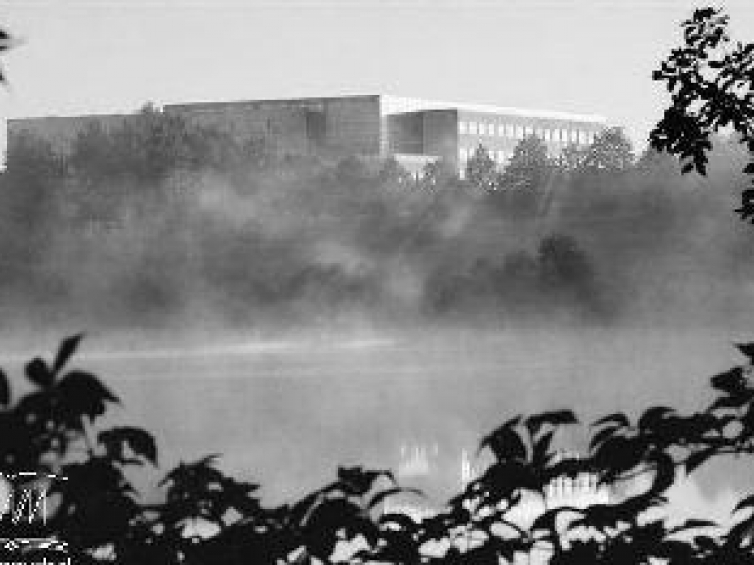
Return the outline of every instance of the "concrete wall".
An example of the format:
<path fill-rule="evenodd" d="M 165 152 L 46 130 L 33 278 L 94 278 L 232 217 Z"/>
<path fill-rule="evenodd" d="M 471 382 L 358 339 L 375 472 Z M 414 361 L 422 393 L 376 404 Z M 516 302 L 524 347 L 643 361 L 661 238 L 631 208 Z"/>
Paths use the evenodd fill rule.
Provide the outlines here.
<path fill-rule="evenodd" d="M 379 96 L 374 96 L 360 96 L 324 99 L 324 108 L 326 137 L 325 146 L 328 153 L 332 155 L 342 156 L 357 155 L 380 155 L 380 132 L 381 128 Z"/>
<path fill-rule="evenodd" d="M 314 98 L 242 102 L 173 105 L 164 106 L 167 113 L 175 113 L 204 126 L 210 126 L 229 133 L 242 142 L 252 139 L 263 139 L 272 150 L 279 154 L 302 155 L 314 154 L 328 157 L 355 155 L 378 155 L 380 151 L 379 96 L 355 96 L 339 98 Z"/>
<path fill-rule="evenodd" d="M 307 124 L 308 118 L 306 108 L 280 104 L 249 103 L 207 104 L 166 106 L 164 112 L 179 115 L 188 121 L 204 127 L 210 127 L 229 134 L 241 143 L 251 140 L 264 140 L 270 150 L 277 154 L 284 155 L 290 154 L 294 155 L 307 154 L 311 149 L 307 133 Z"/>
<path fill-rule="evenodd" d="M 65 154 L 69 152 L 72 145 L 78 135 L 93 125 L 98 124 L 105 130 L 121 127 L 125 121 L 133 116 L 127 115 L 91 115 L 89 116 L 63 117 L 49 117 L 18 119 L 11 119 L 7 121 L 7 142 L 9 148 L 19 136 L 25 133 L 47 141 L 51 144 L 53 151 L 60 154 Z"/>
<path fill-rule="evenodd" d="M 458 155 L 458 112 L 454 110 L 431 110 L 423 113 L 423 146 L 424 154 L 440 157 L 457 165 Z"/>
<path fill-rule="evenodd" d="M 386 121 L 388 145 L 387 150 L 388 154 L 424 155 L 424 123 L 422 113 L 411 113 L 399 114 L 387 116 Z"/>

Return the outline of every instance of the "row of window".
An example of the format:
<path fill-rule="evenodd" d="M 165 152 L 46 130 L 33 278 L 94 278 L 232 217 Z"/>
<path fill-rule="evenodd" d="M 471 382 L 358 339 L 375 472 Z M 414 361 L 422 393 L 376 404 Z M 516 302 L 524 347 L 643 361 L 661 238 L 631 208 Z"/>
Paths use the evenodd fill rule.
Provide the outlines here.
<path fill-rule="evenodd" d="M 513 155 L 513 152 L 498 150 L 497 151 L 488 149 L 488 155 L 495 161 L 501 163 L 507 162 Z M 467 148 L 463 147 L 459 150 L 461 160 L 464 161 L 470 159 L 475 154 L 477 147 L 471 147 Z"/>
<path fill-rule="evenodd" d="M 481 135 L 505 137 L 512 139 L 522 139 L 527 136 L 534 135 L 547 142 L 574 143 L 586 145 L 593 142 L 595 133 L 590 131 L 561 128 L 546 128 L 509 124 L 498 124 L 491 122 L 459 121 L 459 134 Z"/>

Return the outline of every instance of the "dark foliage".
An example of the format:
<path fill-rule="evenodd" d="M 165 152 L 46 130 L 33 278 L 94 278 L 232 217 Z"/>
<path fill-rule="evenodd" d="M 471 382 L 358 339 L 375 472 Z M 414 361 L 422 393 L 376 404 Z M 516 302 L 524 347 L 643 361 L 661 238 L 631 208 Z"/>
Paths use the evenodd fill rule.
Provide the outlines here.
<path fill-rule="evenodd" d="M 754 343 L 737 345 L 747 361 L 710 379 L 715 398 L 706 408 L 686 414 L 665 406 L 649 407 L 635 419 L 621 413 L 609 414 L 594 423 L 589 455 L 580 459 L 562 457 L 552 443 L 554 435 L 561 427 L 578 425 L 577 416 L 568 409 L 511 418 L 480 440 L 479 450 L 490 453 L 490 464 L 439 512 L 418 522 L 404 514 L 382 512 L 385 499 L 404 492 L 390 472 L 359 467 L 340 468 L 333 482 L 295 502 L 278 507 L 265 507 L 257 496 L 258 485 L 229 477 L 216 468 L 216 455 L 181 464 L 166 473 L 159 486 L 163 495 L 159 503 L 143 503 L 129 478 L 136 467 L 157 465 L 158 452 L 154 438 L 146 430 L 125 426 L 100 430 L 101 416 L 118 399 L 95 375 L 67 367 L 81 340 L 81 335 L 64 340 L 51 364 L 39 357 L 26 364 L 26 374 L 34 390 L 14 401 L 6 376 L 0 379 L 4 407 L 0 413 L 0 454 L 5 472 L 31 470 L 66 477 L 50 487 L 51 512 L 46 523 L 14 523 L 6 512 L 1 523 L 6 537 L 35 535 L 53 537 L 68 544 L 67 550 L 78 563 L 226 563 L 367 563 L 418 564 L 495 563 L 528 557 L 553 564 L 653 563 L 731 565 L 749 562 L 754 554 L 754 497 L 745 495 L 733 510 L 735 520 L 724 526 L 690 514 L 679 524 L 664 514 L 667 492 L 682 471 L 687 477 L 715 457 L 754 455 L 754 382 L 752 378 Z M 623 496 L 584 507 L 544 506 L 526 521 L 515 516 L 519 506 L 546 500 L 548 486 L 564 477 L 581 478 L 594 475 L 604 485 L 636 484 L 637 476 L 646 478 Z M 3 558 L 30 557 L 29 550 L 5 549 Z M 51 550 L 36 550 L 33 555 L 51 557 Z"/>
<path fill-rule="evenodd" d="M 719 9 L 705 8 L 696 10 L 691 18 L 683 22 L 683 45 L 675 49 L 653 74 L 653 79 L 664 83 L 671 96 L 671 104 L 650 135 L 651 146 L 680 156 L 684 162 L 683 172 L 695 170 L 703 175 L 707 172 L 708 154 L 712 147 L 712 134 L 733 130 L 739 142 L 748 149 L 750 160 L 743 172 L 754 177 L 754 161 L 750 159 L 754 153 L 754 44 L 733 43 L 727 32 L 729 18 Z M 743 220 L 754 221 L 754 187 L 742 191 L 741 204 L 737 211 Z"/>

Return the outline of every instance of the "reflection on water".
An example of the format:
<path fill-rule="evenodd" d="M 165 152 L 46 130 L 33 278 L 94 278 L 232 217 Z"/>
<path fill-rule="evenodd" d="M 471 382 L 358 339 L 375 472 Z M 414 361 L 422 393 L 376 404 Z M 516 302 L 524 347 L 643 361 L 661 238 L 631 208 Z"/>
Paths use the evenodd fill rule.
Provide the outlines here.
<path fill-rule="evenodd" d="M 261 481 L 269 498 L 315 488 L 331 477 L 338 463 L 396 467 L 402 442 L 436 443 L 449 460 L 457 461 L 462 449 L 474 449 L 479 436 L 513 414 L 573 406 L 587 422 L 607 410 L 632 410 L 654 403 L 694 409 L 709 397 L 705 386 L 708 376 L 739 361 L 730 343 L 737 337 L 720 332 L 698 333 L 576 330 L 568 332 L 489 333 L 465 331 L 374 336 L 323 337 L 262 341 L 232 337 L 214 343 L 166 345 L 166 340 L 126 347 L 100 339 L 88 340 L 78 364 L 99 374 L 121 397 L 125 406 L 113 419 L 145 426 L 156 433 L 165 465 L 209 453 L 222 453 L 225 469 Z M 583 433 L 573 432 L 563 440 L 582 450 Z M 4 363 L 19 367 L 17 357 Z"/>

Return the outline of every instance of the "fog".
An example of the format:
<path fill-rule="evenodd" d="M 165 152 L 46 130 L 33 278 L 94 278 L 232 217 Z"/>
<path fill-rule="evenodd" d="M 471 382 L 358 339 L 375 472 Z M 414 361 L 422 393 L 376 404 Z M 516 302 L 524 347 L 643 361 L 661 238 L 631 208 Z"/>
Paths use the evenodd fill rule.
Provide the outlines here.
<path fill-rule="evenodd" d="M 83 330 L 89 333 L 78 364 L 96 372 L 122 397 L 124 407 L 111 419 L 145 426 L 157 435 L 163 467 L 212 452 L 221 454 L 223 468 L 260 482 L 270 501 L 290 497 L 321 485 L 341 463 L 396 467 L 400 444 L 439 444 L 449 470 L 437 481 L 440 494 L 456 488 L 461 448 L 474 450 L 481 435 L 513 414 L 572 406 L 586 423 L 610 410 L 636 411 L 652 403 L 693 410 L 708 401 L 707 378 L 738 362 L 732 343 L 749 339 L 754 305 L 752 230 L 732 214 L 743 183 L 742 156 L 731 143 L 719 143 L 707 177 L 681 176 L 673 160 L 660 155 L 629 171 L 556 175 L 548 185 L 523 193 L 484 193 L 456 180 L 430 188 L 402 180 L 388 164 L 347 160 L 330 164 L 291 159 L 266 164 L 234 156 L 189 166 L 168 160 L 138 176 L 81 146 L 63 167 L 37 142 L 9 149 L 8 168 L 2 177 L 3 287 L 0 296 L 8 365 L 18 375 L 23 356 L 52 351 L 59 337 Z M 744 474 L 728 470 L 687 489 L 715 501 L 746 484 Z M 584 429 L 562 436 L 562 445 L 585 451 Z"/>

